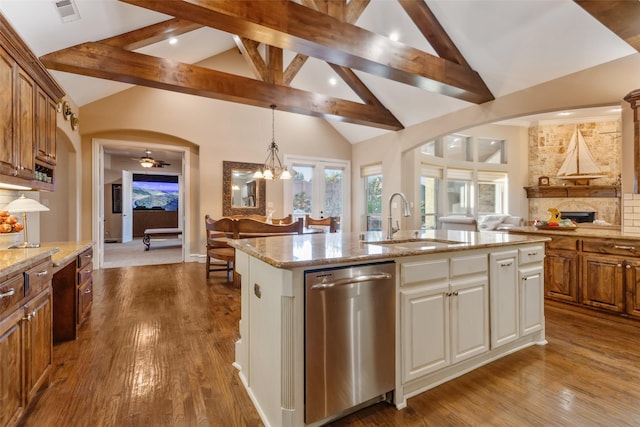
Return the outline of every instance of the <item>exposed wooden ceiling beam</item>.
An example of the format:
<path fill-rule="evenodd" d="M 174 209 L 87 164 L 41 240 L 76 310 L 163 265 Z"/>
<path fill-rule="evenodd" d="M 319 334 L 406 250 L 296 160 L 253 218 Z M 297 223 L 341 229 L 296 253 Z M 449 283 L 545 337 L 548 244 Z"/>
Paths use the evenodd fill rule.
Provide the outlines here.
<path fill-rule="evenodd" d="M 180 35 L 203 27 L 203 25 L 175 18 L 169 20 L 118 35 L 101 41 L 101 43 L 117 47 L 128 50 L 134 50 L 165 40 L 171 37 L 176 37 Z"/>
<path fill-rule="evenodd" d="M 598 0 L 574 0 L 577 4 L 634 48 L 640 52 L 640 1 L 618 0 L 610 0 L 606 1 Z"/>
<path fill-rule="evenodd" d="M 267 44 L 321 59 L 331 63 L 362 71 L 470 102 L 481 103 L 493 100 L 493 96 L 478 74 L 470 68 L 446 59 L 437 57 L 342 21 L 291 1 L 255 1 L 161 0 L 119 0 L 124 2 L 205 25 Z"/>
<path fill-rule="evenodd" d="M 268 71 L 267 70 L 267 66 L 263 58 L 260 54 L 258 50 L 259 43 L 255 41 L 242 37 L 237 36 L 233 36 L 234 41 L 251 69 L 255 77 L 261 80 L 267 80 Z"/>
<path fill-rule="evenodd" d="M 406 0 L 397 0 L 408 15 L 413 21 L 432 47 L 440 57 L 468 67 L 469 65 L 464 58 L 437 19 L 433 14 L 424 1 Z"/>
<path fill-rule="evenodd" d="M 44 65 L 51 69 L 172 91 L 268 108 L 273 104 L 277 105 L 277 109 L 285 111 L 391 130 L 399 130 L 404 127 L 387 110 L 367 104 L 362 104 L 313 93 L 281 85 L 277 85 L 171 60 L 145 55 L 98 43 L 86 43 L 46 55 L 40 58 Z"/>

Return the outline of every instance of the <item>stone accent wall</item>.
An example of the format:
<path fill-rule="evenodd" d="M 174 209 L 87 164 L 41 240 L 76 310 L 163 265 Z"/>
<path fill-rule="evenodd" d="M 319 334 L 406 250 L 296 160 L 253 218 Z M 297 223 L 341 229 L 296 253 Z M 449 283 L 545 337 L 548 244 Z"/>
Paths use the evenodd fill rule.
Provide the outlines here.
<path fill-rule="evenodd" d="M 621 121 L 595 121 L 576 124 L 550 125 L 537 125 L 529 128 L 529 169 L 528 178 L 530 186 L 537 186 L 539 176 L 549 176 L 551 185 L 575 185 L 570 181 L 566 181 L 555 177 L 564 161 L 571 137 L 576 127 L 580 130 L 595 161 L 606 177 L 591 180 L 591 185 L 614 185 L 619 183 L 619 176 L 621 172 L 621 137 Z M 550 215 L 547 211 L 551 206 L 563 211 L 596 211 L 596 219 L 607 221 L 612 224 L 621 225 L 621 200 L 617 198 L 534 198 L 529 200 L 529 222 L 539 219 L 545 219 Z"/>

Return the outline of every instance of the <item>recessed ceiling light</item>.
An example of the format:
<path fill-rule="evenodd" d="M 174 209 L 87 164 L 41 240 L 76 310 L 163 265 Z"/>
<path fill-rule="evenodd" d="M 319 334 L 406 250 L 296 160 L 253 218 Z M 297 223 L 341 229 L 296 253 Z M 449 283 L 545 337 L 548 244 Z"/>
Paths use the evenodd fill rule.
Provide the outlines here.
<path fill-rule="evenodd" d="M 398 32 L 396 31 L 394 31 L 389 34 L 389 38 L 394 41 L 398 41 L 400 38 L 400 36 Z"/>
<path fill-rule="evenodd" d="M 329 84 L 332 86 L 336 86 L 337 84 L 338 83 L 336 78 L 332 77 L 329 80 Z"/>
<path fill-rule="evenodd" d="M 168 39 L 170 45 L 174 45 L 177 44 L 178 41 L 176 37 L 171 37 L 170 39 L 169 37 L 169 41 Z"/>

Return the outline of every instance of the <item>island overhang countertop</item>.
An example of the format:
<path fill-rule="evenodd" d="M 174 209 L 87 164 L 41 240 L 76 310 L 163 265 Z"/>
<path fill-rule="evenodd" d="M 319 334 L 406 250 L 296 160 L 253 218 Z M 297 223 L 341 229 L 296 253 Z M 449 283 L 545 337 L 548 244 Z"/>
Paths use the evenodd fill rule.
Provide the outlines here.
<path fill-rule="evenodd" d="M 384 234 L 380 231 L 361 233 L 353 232 L 323 233 L 304 235 L 282 236 L 231 240 L 227 242 L 233 247 L 267 263 L 277 268 L 289 269 L 299 267 L 315 266 L 331 264 L 373 261 L 408 256 L 494 247 L 501 247 L 520 244 L 524 242 L 544 242 L 550 239 L 546 236 L 516 235 L 503 232 L 477 232 L 446 230 L 401 230 L 395 234 L 393 240 L 387 240 Z"/>

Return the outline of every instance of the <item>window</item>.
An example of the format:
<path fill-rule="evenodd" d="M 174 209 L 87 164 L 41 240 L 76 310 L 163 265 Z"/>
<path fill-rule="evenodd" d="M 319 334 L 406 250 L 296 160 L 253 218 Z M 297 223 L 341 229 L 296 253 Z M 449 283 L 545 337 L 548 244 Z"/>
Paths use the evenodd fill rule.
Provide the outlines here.
<path fill-rule="evenodd" d="M 471 170 L 449 169 L 447 171 L 447 214 L 473 215 L 473 179 Z"/>
<path fill-rule="evenodd" d="M 478 214 L 480 215 L 504 213 L 507 205 L 506 200 L 507 174 L 499 172 L 479 171 L 478 174 Z"/>
<path fill-rule="evenodd" d="M 472 161 L 471 148 L 471 138 L 460 135 L 452 134 L 454 135 L 448 135 L 444 137 L 444 142 L 446 149 L 445 158 L 456 161 Z"/>
<path fill-rule="evenodd" d="M 287 159 L 287 165 L 292 174 L 290 199 L 286 197 L 290 202 L 284 201 L 292 207 L 294 220 L 304 218 L 307 214 L 315 218 L 321 218 L 331 216 L 337 216 L 341 218 L 341 223 L 345 224 L 349 219 L 342 221 L 348 211 L 345 211 L 345 201 L 348 200 L 349 194 L 346 184 L 349 180 L 348 175 L 348 162 L 311 159 Z"/>
<path fill-rule="evenodd" d="M 361 172 L 364 179 L 365 208 L 366 224 L 366 231 L 382 231 L 382 225 L 382 168 L 380 164 L 363 168 Z"/>
<path fill-rule="evenodd" d="M 421 216 L 421 229 L 433 229 L 437 228 L 437 220 L 439 193 L 439 188 L 441 184 L 442 169 L 437 167 L 426 165 L 421 165 L 420 192 L 421 204 L 420 208 Z"/>
<path fill-rule="evenodd" d="M 434 140 L 426 143 L 421 147 L 421 151 L 423 154 L 432 156 L 437 157 L 442 157 L 442 154 L 441 145 L 438 140 Z"/>
<path fill-rule="evenodd" d="M 478 162 L 482 163 L 501 164 L 507 164 L 506 151 L 506 141 L 502 140 L 487 138 L 477 138 Z"/>

